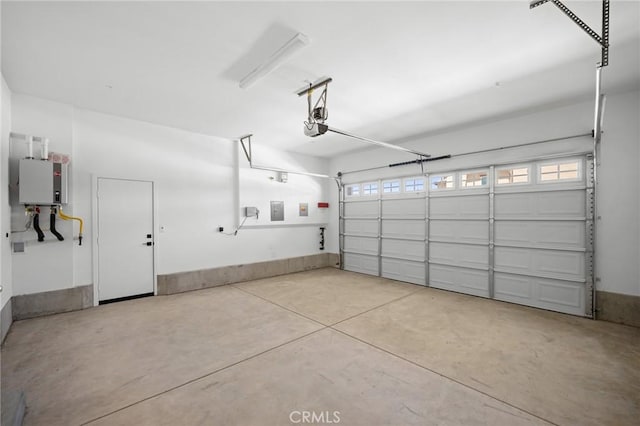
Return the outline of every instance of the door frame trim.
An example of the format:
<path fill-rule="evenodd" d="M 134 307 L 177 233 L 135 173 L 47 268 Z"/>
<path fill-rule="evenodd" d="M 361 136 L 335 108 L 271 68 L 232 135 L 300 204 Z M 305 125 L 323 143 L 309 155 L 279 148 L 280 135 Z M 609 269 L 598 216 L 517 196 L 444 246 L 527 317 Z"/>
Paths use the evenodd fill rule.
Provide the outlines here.
<path fill-rule="evenodd" d="M 93 306 L 99 306 L 99 262 L 98 229 L 98 183 L 99 179 L 106 179 L 145 182 L 151 183 L 152 187 L 152 227 L 154 235 L 153 239 L 154 243 L 152 252 L 153 262 L 152 268 L 153 280 L 153 294 L 157 296 L 157 252 L 159 229 L 157 217 L 157 186 L 155 181 L 142 179 L 133 179 L 125 177 L 111 176 L 99 176 L 95 174 L 91 174 L 91 190 L 92 212 L 91 234 L 92 254 L 93 298 Z"/>

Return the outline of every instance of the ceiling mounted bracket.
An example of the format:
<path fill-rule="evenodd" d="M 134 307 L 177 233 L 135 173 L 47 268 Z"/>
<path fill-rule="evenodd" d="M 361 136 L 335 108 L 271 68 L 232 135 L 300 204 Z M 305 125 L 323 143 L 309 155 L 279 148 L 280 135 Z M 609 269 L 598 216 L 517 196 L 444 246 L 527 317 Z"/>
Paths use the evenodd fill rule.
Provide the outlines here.
<path fill-rule="evenodd" d="M 309 86 L 301 89 L 296 92 L 300 98 L 305 95 L 307 96 L 308 114 L 308 120 L 305 124 L 310 127 L 317 123 L 324 124 L 328 117 L 327 98 L 328 85 L 333 79 L 329 77 L 324 77 L 313 83 L 309 83 Z M 322 89 L 320 95 L 315 103 L 313 101 L 313 94 L 316 89 Z"/>
<path fill-rule="evenodd" d="M 600 66 L 604 67 L 608 65 L 609 47 L 609 16 L 610 0 L 602 0 L 602 36 L 601 36 L 584 22 L 578 16 L 559 0 L 535 0 L 530 3 L 530 10 L 548 2 L 552 2 L 557 7 L 571 19 L 575 23 L 601 46 L 602 53 Z"/>
<path fill-rule="evenodd" d="M 328 77 L 323 77 L 314 83 L 310 83 L 308 87 L 304 87 L 296 92 L 299 97 L 306 95 L 307 99 L 308 114 L 307 121 L 304 121 L 304 132 L 306 136 L 314 137 L 331 132 L 387 148 L 406 152 L 417 155 L 420 158 L 429 158 L 430 155 L 400 146 L 363 137 L 330 127 L 325 123 L 328 118 L 327 99 L 327 91 L 328 85 L 333 79 Z M 315 104 L 313 101 L 313 92 L 322 87 L 322 91 Z"/>

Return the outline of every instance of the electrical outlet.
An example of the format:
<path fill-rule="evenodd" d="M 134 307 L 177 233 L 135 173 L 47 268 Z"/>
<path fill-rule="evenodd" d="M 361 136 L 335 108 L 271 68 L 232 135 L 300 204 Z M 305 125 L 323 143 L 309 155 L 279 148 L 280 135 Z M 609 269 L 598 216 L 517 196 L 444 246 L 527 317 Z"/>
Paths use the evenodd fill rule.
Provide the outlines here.
<path fill-rule="evenodd" d="M 218 227 L 218 232 L 223 232 L 224 231 L 224 227 Z"/>

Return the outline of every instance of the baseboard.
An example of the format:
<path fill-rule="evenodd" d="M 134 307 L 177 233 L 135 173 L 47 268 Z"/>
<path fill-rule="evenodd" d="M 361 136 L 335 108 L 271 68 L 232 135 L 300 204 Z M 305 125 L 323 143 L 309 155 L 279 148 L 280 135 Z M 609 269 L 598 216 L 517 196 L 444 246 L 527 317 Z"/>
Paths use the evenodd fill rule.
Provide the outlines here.
<path fill-rule="evenodd" d="M 0 311 L 0 343 L 1 345 L 4 341 L 13 321 L 12 308 L 12 299 L 11 297 Z"/>
<path fill-rule="evenodd" d="M 597 312 L 596 319 L 607 321 L 623 324 L 640 327 L 640 296 L 627 295 L 602 291 L 596 291 L 596 302 Z"/>
<path fill-rule="evenodd" d="M 336 253 L 328 253 L 329 257 L 329 266 L 340 269 L 340 255 Z"/>
<path fill-rule="evenodd" d="M 12 298 L 12 305 L 13 319 L 18 320 L 84 309 L 88 308 L 93 306 L 93 285 L 86 285 L 77 287 L 31 294 L 14 296 Z"/>
<path fill-rule="evenodd" d="M 207 288 L 287 274 L 326 267 L 334 266 L 338 260 L 338 255 L 331 253 L 320 253 L 320 254 L 248 264 L 234 265 L 208 269 L 160 275 L 157 278 L 158 295 L 166 295 Z"/>

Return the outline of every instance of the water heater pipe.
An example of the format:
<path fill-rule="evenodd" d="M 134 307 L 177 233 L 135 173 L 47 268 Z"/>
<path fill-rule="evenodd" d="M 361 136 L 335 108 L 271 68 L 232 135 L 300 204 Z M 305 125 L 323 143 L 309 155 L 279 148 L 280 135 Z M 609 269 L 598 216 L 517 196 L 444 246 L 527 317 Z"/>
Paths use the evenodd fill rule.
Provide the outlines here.
<path fill-rule="evenodd" d="M 33 215 L 33 227 L 38 237 L 38 242 L 40 242 L 44 241 L 45 237 L 45 236 L 39 225 L 39 212 L 35 211 L 37 212 Z"/>
<path fill-rule="evenodd" d="M 56 213 L 55 208 L 52 207 L 50 211 L 50 231 L 59 241 L 63 241 L 64 237 L 56 230 Z"/>
<path fill-rule="evenodd" d="M 42 160 L 46 161 L 48 160 L 49 152 L 49 139 L 47 138 L 43 138 L 42 140 L 41 159 Z"/>
<path fill-rule="evenodd" d="M 82 245 L 84 223 L 82 218 L 78 217 L 70 216 L 67 215 L 63 212 L 61 207 L 60 207 L 58 212 L 61 219 L 66 220 L 74 220 L 78 221 L 80 226 L 79 229 L 79 245 Z"/>
<path fill-rule="evenodd" d="M 33 137 L 28 135 L 26 135 L 25 138 L 26 138 L 27 146 L 27 159 L 32 159 L 34 158 L 33 153 Z"/>

